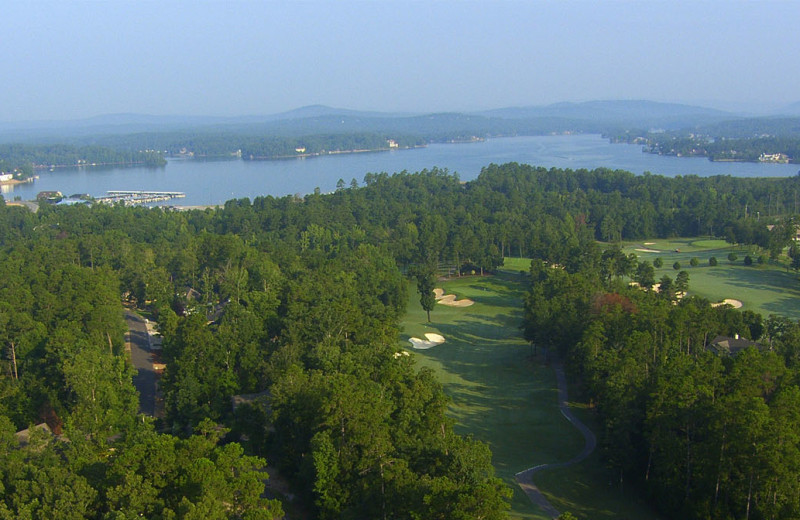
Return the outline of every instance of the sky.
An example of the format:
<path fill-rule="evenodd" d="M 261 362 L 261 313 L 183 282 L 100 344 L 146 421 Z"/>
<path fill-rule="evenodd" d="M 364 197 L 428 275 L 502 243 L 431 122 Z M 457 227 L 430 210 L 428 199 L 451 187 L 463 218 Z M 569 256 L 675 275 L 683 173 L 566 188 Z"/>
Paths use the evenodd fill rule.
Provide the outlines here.
<path fill-rule="evenodd" d="M 63 120 L 117 113 L 232 116 L 272 114 L 314 104 L 353 109 L 398 112 L 467 111 L 607 99 L 643 99 L 747 110 L 771 109 L 800 101 L 800 34 L 794 22 L 800 19 L 800 1 L 505 1 L 392 0 L 285 1 L 71 1 L 3 0 L 0 10 L 0 59 L 5 69 L 0 86 L 0 121 Z"/>

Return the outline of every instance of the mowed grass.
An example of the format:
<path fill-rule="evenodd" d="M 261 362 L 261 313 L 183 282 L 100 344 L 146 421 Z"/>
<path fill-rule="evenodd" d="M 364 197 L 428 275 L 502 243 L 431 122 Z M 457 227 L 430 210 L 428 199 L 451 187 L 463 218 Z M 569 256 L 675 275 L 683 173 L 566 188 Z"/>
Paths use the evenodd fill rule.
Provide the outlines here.
<path fill-rule="evenodd" d="M 495 276 L 454 278 L 437 284 L 447 293 L 476 301 L 474 306 L 460 308 L 437 305 L 431 313 L 432 323 L 428 324 L 414 285 L 410 284 L 408 311 L 404 323 L 403 346 L 414 353 L 418 366 L 432 368 L 452 401 L 449 414 L 457 421 L 456 430 L 488 443 L 492 450 L 497 475 L 505 480 L 513 490 L 511 518 L 548 519 L 515 485 L 514 474 L 537 464 L 566 461 L 579 452 L 584 442 L 582 436 L 558 411 L 555 374 L 541 356 L 534 356 L 521 334 L 522 298 L 525 285 L 519 271 L 527 271 L 531 260 L 508 260 L 505 269 Z M 608 479 L 596 454 L 587 461 L 568 470 L 553 470 L 561 477 L 555 478 L 545 472 L 537 476 L 537 482 L 555 506 L 563 511 L 569 510 L 583 518 L 602 519 L 618 518 L 621 510 L 632 518 L 655 518 L 650 511 L 631 498 L 606 493 Z M 447 342 L 427 350 L 412 350 L 407 337 L 423 337 L 426 332 L 442 334 Z"/>
<path fill-rule="evenodd" d="M 714 303 L 729 298 L 740 300 L 743 304 L 742 310 L 749 310 L 762 314 L 765 318 L 770 314 L 779 314 L 794 320 L 800 319 L 800 283 L 797 274 L 786 269 L 783 265 L 773 263 L 757 264 L 757 255 L 741 247 L 734 247 L 722 240 L 716 239 L 679 239 L 661 240 L 656 239 L 627 245 L 622 249 L 627 253 L 636 253 L 640 260 L 646 259 L 652 262 L 656 258 L 661 258 L 664 263 L 662 269 L 656 269 L 656 281 L 666 274 L 674 279 L 677 274 L 672 265 L 677 261 L 681 264 L 681 269 L 689 272 L 689 295 L 698 295 Z M 753 258 L 753 266 L 744 266 L 744 257 L 750 253 Z M 708 261 L 712 255 L 718 259 L 718 266 L 710 267 Z M 732 264 L 727 258 L 732 251 L 739 258 Z M 691 268 L 690 259 L 697 256 L 700 264 Z M 636 249 L 655 249 L 657 253 L 641 252 Z M 656 244 L 645 245 L 651 241 Z"/>
<path fill-rule="evenodd" d="M 569 511 L 579 518 L 587 520 L 601 519 L 658 520 L 659 516 L 643 499 L 629 481 L 620 487 L 618 481 L 618 475 L 607 468 L 598 447 L 583 463 L 573 466 L 544 471 L 536 475 L 536 483 L 551 503 L 561 511 Z M 570 405 L 575 415 L 599 436 L 600 428 L 595 416 L 584 404 L 571 402 Z"/>

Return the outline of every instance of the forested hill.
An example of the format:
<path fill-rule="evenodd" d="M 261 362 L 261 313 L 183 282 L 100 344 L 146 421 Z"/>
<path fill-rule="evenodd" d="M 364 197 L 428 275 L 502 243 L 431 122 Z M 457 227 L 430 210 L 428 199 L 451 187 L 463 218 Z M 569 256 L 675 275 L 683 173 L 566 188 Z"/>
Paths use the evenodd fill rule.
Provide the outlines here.
<path fill-rule="evenodd" d="M 100 146 L 44 145 L 0 144 L 0 172 L 17 173 L 17 178 L 27 178 L 33 175 L 35 169 L 107 165 L 122 166 L 143 164 L 150 166 L 162 166 L 166 163 L 161 152 L 153 150 L 129 150 L 123 151 Z"/>
<path fill-rule="evenodd" d="M 465 113 L 398 114 L 349 110 L 320 106 L 311 106 L 275 115 L 238 117 L 165 117 L 122 114 L 103 116 L 78 121 L 0 124 L 0 143 L 8 143 L 0 151 L 0 158 L 15 167 L 26 165 L 50 165 L 164 163 L 160 154 L 203 157 L 240 157 L 246 159 L 281 158 L 315 154 L 411 147 L 433 142 L 463 142 L 493 137 L 579 133 L 603 134 L 614 140 L 646 144 L 646 151 L 677 156 L 706 156 L 713 160 L 757 161 L 764 155 L 784 154 L 776 159 L 794 161 L 798 156 L 798 117 L 747 117 L 702 107 L 646 101 L 594 101 L 581 103 L 561 103 L 545 106 L 517 107 Z"/>
<path fill-rule="evenodd" d="M 580 103 L 560 103 L 544 106 L 513 107 L 473 112 L 394 113 L 361 111 L 315 105 L 271 115 L 232 117 L 176 116 L 158 116 L 131 114 L 113 114 L 80 120 L 0 123 L 0 142 L 64 142 L 63 138 L 86 144 L 89 139 L 96 143 L 101 136 L 148 134 L 185 134 L 210 133 L 286 137 L 305 135 L 339 133 L 386 133 L 420 135 L 428 139 L 448 139 L 455 135 L 511 135 L 526 132 L 546 133 L 567 131 L 578 132 L 597 132 L 601 129 L 640 128 L 678 129 L 736 119 L 736 114 L 701 107 L 639 100 L 635 101 L 595 101 Z"/>
<path fill-rule="evenodd" d="M 509 489 L 494 476 L 488 446 L 455 433 L 441 386 L 398 347 L 398 323 L 404 312 L 408 273 L 433 273 L 442 262 L 466 272 L 492 272 L 509 253 L 534 258 L 525 333 L 540 343 L 543 330 L 598 408 L 605 454 L 624 482 L 637 481 L 664 511 L 678 518 L 740 518 L 746 509 L 763 516 L 796 517 L 799 469 L 793 462 L 800 447 L 795 407 L 800 326 L 786 319 L 757 317 L 688 297 L 678 303 L 667 279 L 660 293 L 628 289 L 623 277 L 634 277 L 649 286 L 648 264 L 621 254 L 615 247 L 602 251 L 596 240 L 721 233 L 781 258 L 791 236 L 799 179 L 671 178 L 608 170 L 551 170 L 512 163 L 487 166 L 475 181 L 464 183 L 444 170 L 368 175 L 326 195 L 231 200 L 222 209 L 184 212 L 115 206 L 41 207 L 37 213 L 0 203 L 0 367 L 0 518 L 199 518 L 278 518 L 281 506 L 261 498 L 264 459 L 276 467 L 314 517 L 503 519 Z M 124 350 L 121 301 L 146 309 L 162 327 L 166 371 L 161 382 L 166 416 L 154 425 L 135 415 L 136 399 Z M 773 350 L 725 360 L 705 354 L 708 338 L 733 333 L 771 343 Z M 67 443 L 34 434 L 29 445 L 20 447 L 13 432 L 43 421 Z M 231 408 L 232 395 L 261 394 L 265 402 Z M 731 411 L 741 406 L 748 414 L 739 422 Z"/>

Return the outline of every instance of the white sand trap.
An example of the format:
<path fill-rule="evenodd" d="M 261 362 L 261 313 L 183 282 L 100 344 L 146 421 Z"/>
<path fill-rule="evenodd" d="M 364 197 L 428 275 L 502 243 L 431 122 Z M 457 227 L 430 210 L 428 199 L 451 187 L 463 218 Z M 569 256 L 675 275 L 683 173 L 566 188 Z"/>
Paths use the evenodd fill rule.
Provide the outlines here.
<path fill-rule="evenodd" d="M 429 349 L 437 345 L 441 344 L 445 342 L 445 338 L 439 334 L 431 333 L 426 333 L 425 335 L 426 339 L 422 339 L 414 337 L 409 338 L 409 342 L 411 343 L 413 348 L 419 350 L 424 350 Z"/>
<path fill-rule="evenodd" d="M 740 308 L 744 305 L 741 301 L 734 299 L 725 299 L 721 302 L 711 304 L 712 307 L 718 307 L 724 305 L 730 305 L 734 308 Z"/>
<path fill-rule="evenodd" d="M 658 253 L 662 251 L 652 249 L 638 248 L 634 250 L 638 252 L 651 253 Z"/>
<path fill-rule="evenodd" d="M 645 242 L 644 245 L 647 246 L 655 245 L 657 243 L 653 242 Z"/>
<path fill-rule="evenodd" d="M 443 288 L 435 288 L 434 293 L 437 304 L 440 304 L 453 307 L 467 307 L 473 305 L 475 302 L 469 299 L 457 300 L 455 295 L 451 294 L 445 294 Z"/>
<path fill-rule="evenodd" d="M 445 305 L 453 307 L 467 307 L 473 305 L 475 302 L 471 300 L 467 299 L 462 299 L 464 300 L 457 300 L 449 302 L 443 304 Z"/>
<path fill-rule="evenodd" d="M 452 294 L 444 295 L 439 298 L 437 302 L 439 304 L 454 307 L 467 307 L 473 305 L 475 302 L 469 299 L 456 300 L 456 296 Z"/>

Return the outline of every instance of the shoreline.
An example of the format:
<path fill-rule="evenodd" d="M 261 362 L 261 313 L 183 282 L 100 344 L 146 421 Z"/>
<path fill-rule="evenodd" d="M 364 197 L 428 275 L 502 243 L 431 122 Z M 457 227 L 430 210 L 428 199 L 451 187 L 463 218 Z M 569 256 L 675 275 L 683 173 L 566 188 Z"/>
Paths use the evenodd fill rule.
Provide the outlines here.
<path fill-rule="evenodd" d="M 97 163 L 73 164 L 52 164 L 48 165 L 42 164 L 34 164 L 33 166 L 34 170 L 50 170 L 59 169 L 82 168 L 105 167 L 149 166 L 147 165 L 157 168 L 166 166 L 166 161 L 162 164 L 151 165 L 145 161 L 141 161 L 139 162 L 119 162 Z"/>
<path fill-rule="evenodd" d="M 13 179 L 6 181 L 0 181 L 0 185 L 7 186 L 14 186 L 22 184 L 33 183 L 39 176 L 35 176 L 24 179 Z"/>
<path fill-rule="evenodd" d="M 643 153 L 665 157 L 688 158 L 706 158 L 709 162 L 722 163 L 738 163 L 761 164 L 800 164 L 800 161 L 796 162 L 794 160 L 780 161 L 772 161 L 750 160 L 743 159 L 721 158 L 716 159 L 711 156 L 704 154 L 690 154 L 686 155 L 671 153 L 660 153 L 643 150 Z M 624 144 L 631 144 L 629 143 L 621 142 Z"/>
<path fill-rule="evenodd" d="M 250 156 L 246 158 L 242 155 L 241 159 L 247 161 L 287 160 L 285 159 L 303 158 L 320 157 L 330 155 L 357 154 L 362 153 L 369 153 L 388 152 L 398 150 L 408 150 L 422 148 L 426 148 L 427 144 L 419 145 L 392 148 L 360 149 L 326 151 L 307 153 L 288 155 L 266 156 Z"/>

